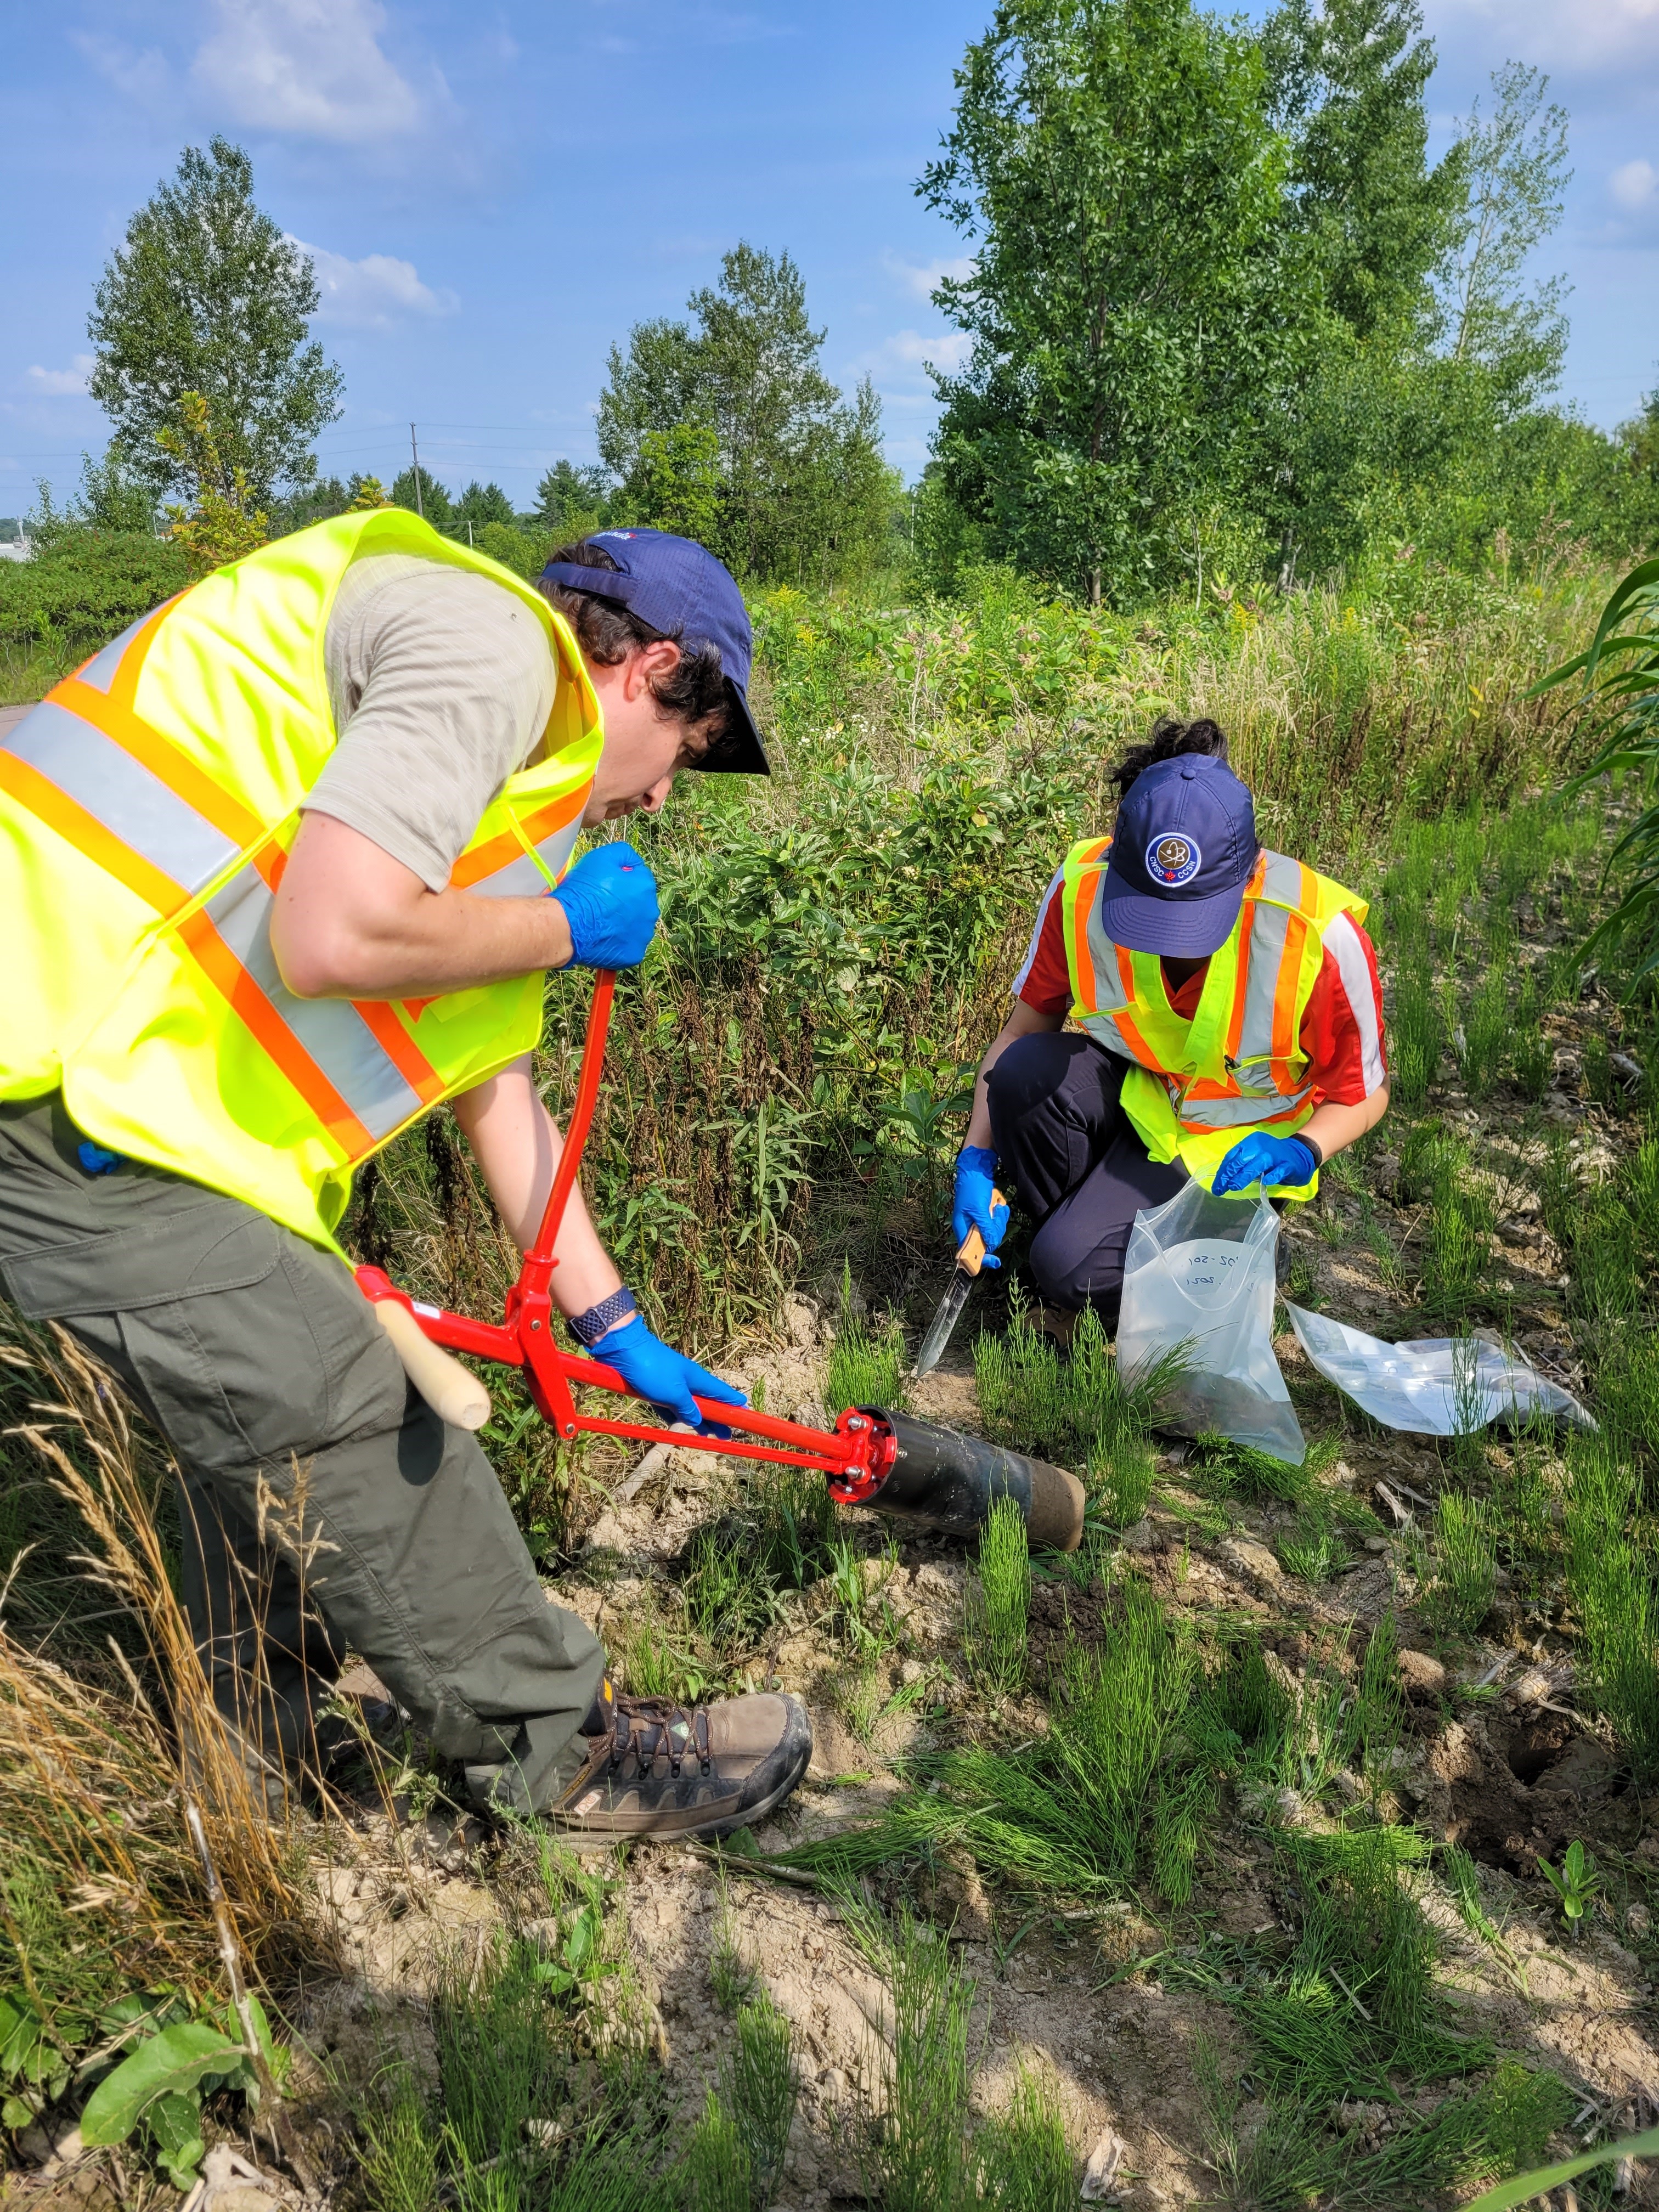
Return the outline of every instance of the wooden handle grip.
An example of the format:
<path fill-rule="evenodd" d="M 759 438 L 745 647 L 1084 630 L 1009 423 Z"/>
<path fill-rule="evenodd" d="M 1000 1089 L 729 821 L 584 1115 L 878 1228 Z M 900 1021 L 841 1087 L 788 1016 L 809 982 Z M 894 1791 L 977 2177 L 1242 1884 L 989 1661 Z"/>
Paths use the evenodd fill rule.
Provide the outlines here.
<path fill-rule="evenodd" d="M 466 1368 L 424 1334 L 414 1316 L 395 1298 L 373 1300 L 374 1310 L 416 1389 L 444 1422 L 471 1431 L 481 1428 L 491 1415 L 491 1401 L 485 1386 Z"/>
<path fill-rule="evenodd" d="M 957 1266 L 971 1276 L 976 1276 L 981 1271 L 986 1256 L 987 1248 L 981 1233 L 977 1226 L 972 1226 L 958 1249 L 956 1257 Z M 993 1210 L 1007 1203 L 1002 1194 L 994 1187 L 991 1202 Z"/>

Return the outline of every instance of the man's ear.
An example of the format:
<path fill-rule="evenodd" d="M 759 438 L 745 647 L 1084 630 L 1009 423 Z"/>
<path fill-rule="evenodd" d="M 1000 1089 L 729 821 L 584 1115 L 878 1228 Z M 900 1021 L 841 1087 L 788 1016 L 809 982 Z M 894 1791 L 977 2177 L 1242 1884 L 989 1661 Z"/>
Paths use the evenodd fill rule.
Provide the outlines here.
<path fill-rule="evenodd" d="M 653 689 L 653 679 L 665 680 L 678 666 L 682 657 L 680 646 L 665 638 L 640 647 L 629 656 L 623 679 L 623 696 L 632 702 Z"/>

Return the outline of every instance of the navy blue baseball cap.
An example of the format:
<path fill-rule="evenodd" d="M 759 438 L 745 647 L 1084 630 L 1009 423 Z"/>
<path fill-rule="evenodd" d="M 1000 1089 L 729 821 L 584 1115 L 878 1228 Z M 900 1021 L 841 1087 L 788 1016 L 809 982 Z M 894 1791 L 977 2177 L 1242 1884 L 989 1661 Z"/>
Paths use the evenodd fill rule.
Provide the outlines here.
<path fill-rule="evenodd" d="M 1120 805 L 1103 885 L 1101 919 L 1109 938 L 1131 950 L 1181 958 L 1208 957 L 1224 943 L 1234 925 L 1259 853 L 1251 794 L 1224 763 L 1212 757 L 1182 755 L 1156 763 L 1139 774 Z"/>
<path fill-rule="evenodd" d="M 600 550 L 616 563 L 615 571 L 573 562 L 549 562 L 541 580 L 623 605 L 639 620 L 686 647 L 710 645 L 719 652 L 730 708 L 726 729 L 696 766 L 707 771 L 769 775 L 769 763 L 746 698 L 753 653 L 752 629 L 741 593 L 725 564 L 702 545 L 683 537 L 650 528 L 596 531 L 581 542 Z"/>

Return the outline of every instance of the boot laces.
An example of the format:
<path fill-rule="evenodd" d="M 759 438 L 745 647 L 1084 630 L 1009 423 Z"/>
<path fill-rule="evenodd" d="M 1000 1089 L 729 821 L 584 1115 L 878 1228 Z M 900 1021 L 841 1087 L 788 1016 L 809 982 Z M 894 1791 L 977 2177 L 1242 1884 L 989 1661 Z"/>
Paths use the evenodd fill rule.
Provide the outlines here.
<path fill-rule="evenodd" d="M 632 1697 L 617 1692 L 612 1717 L 610 1766 L 614 1774 L 631 1754 L 642 1775 L 653 1771 L 658 1757 L 666 1754 L 671 1778 L 678 1779 L 688 1754 L 695 1753 L 702 1776 L 709 1775 L 712 1766 L 708 1715 L 706 1705 L 686 1705 L 665 1698 Z"/>

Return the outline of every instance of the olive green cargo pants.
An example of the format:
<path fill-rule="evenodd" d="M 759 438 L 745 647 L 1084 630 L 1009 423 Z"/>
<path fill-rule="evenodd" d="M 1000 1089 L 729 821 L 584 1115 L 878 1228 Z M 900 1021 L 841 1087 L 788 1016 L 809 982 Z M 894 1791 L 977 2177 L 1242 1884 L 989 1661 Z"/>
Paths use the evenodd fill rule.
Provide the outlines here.
<path fill-rule="evenodd" d="M 409 1384 L 388 1340 L 340 1262 L 244 1203 L 136 1163 L 91 1177 L 77 1162 L 79 1137 L 58 1097 L 0 1106 L 0 1278 L 26 1316 L 58 1321 L 121 1378 L 167 1437 L 179 1468 L 183 1601 L 221 1712 L 289 1762 L 303 1753 L 348 1646 L 363 1657 L 446 1756 L 475 1765 L 502 1760 L 527 1722 L 544 1758 L 574 1735 L 599 1688 L 604 1658 L 580 1619 L 547 1602 L 495 1475 L 471 1435 L 445 1425 Z"/>

